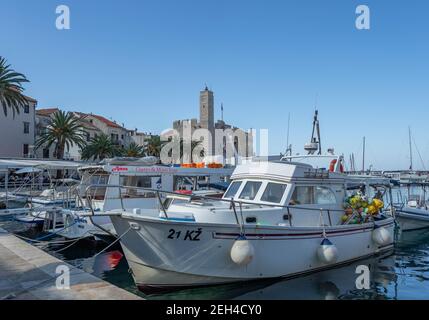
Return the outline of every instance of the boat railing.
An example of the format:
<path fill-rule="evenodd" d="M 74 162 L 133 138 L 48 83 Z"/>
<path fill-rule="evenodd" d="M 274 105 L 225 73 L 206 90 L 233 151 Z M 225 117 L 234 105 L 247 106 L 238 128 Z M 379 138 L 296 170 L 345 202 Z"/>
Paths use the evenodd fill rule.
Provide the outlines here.
<path fill-rule="evenodd" d="M 95 187 L 116 188 L 118 189 L 119 197 L 122 211 L 126 211 L 121 190 L 126 189 L 142 190 L 148 192 L 155 193 L 162 211 L 166 218 L 168 218 L 167 208 L 163 200 L 162 195 L 167 195 L 164 200 L 169 196 L 172 198 L 186 200 L 190 202 L 200 200 L 204 200 L 216 202 L 224 202 L 230 204 L 230 208 L 233 212 L 237 223 L 240 227 L 240 229 L 244 229 L 243 205 L 250 205 L 262 207 L 279 208 L 285 209 L 285 216 L 289 222 L 290 226 L 292 226 L 292 211 L 300 210 L 307 211 L 319 212 L 320 216 L 320 223 L 324 225 L 324 221 L 323 217 L 325 212 L 330 226 L 333 226 L 332 218 L 331 214 L 336 212 L 344 213 L 344 210 L 301 206 L 263 203 L 258 203 L 242 200 L 238 200 L 231 198 L 220 198 L 208 196 L 192 194 L 184 194 L 171 191 L 167 191 L 149 188 L 129 186 L 107 184 L 105 185 L 89 185 L 86 189 L 85 194 L 88 201 L 88 205 L 92 215 L 96 215 L 90 199 L 90 190 Z"/>

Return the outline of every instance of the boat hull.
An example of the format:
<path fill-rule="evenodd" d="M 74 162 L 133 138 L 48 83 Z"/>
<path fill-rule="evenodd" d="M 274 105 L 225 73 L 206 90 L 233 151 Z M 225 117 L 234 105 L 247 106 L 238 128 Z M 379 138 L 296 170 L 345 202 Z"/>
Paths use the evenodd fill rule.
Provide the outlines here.
<path fill-rule="evenodd" d="M 335 262 L 327 264 L 320 261 L 317 255 L 317 251 L 323 239 L 323 227 L 289 227 L 245 226 L 246 237 L 254 248 L 254 256 L 250 263 L 243 266 L 233 262 L 230 255 L 231 249 L 239 234 L 239 228 L 235 225 L 208 224 L 191 222 L 169 221 L 161 219 L 128 217 L 112 217 L 113 225 L 121 237 L 121 244 L 128 262 L 133 272 L 134 280 L 139 288 L 171 288 L 212 285 L 232 282 L 295 276 L 334 267 L 349 262 L 389 250 L 393 247 L 394 220 L 390 218 L 376 223 L 388 230 L 392 241 L 382 246 L 377 245 L 372 239 L 374 224 L 347 226 L 325 227 L 328 239 L 338 248 L 338 257 Z"/>
<path fill-rule="evenodd" d="M 410 231 L 422 229 L 429 228 L 429 211 L 423 209 L 411 208 L 405 207 L 397 210 L 396 215 L 396 219 L 401 230 L 404 231 Z"/>

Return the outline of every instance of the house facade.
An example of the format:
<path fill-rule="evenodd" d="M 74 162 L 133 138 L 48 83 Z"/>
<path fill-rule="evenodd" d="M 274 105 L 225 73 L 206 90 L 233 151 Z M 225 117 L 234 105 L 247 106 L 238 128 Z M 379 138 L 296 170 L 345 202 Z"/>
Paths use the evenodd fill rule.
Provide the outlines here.
<path fill-rule="evenodd" d="M 27 158 L 34 157 L 35 131 L 35 110 L 37 105 L 37 101 L 30 97 L 25 96 L 27 103 L 20 111 L 13 116 L 12 111 L 8 109 L 8 113 L 7 117 L 0 109 L 0 157 L 21 158 Z"/>
<path fill-rule="evenodd" d="M 84 132 L 86 142 L 89 143 L 94 138 L 102 134 L 108 135 L 112 140 L 115 143 L 122 148 L 129 144 L 133 139 L 130 134 L 130 130 L 128 130 L 114 121 L 112 121 L 100 115 L 90 114 L 79 112 L 72 112 L 75 117 L 78 118 Z M 42 135 L 46 128 L 50 123 L 50 119 L 54 113 L 60 110 L 59 108 L 49 108 L 47 109 L 41 109 L 37 110 L 36 114 L 37 130 L 36 139 Z M 64 159 L 77 161 L 81 160 L 81 150 L 79 146 L 73 145 L 67 150 L 66 148 L 64 155 Z M 38 158 L 53 159 L 55 158 L 55 145 L 52 145 L 50 148 L 42 147 L 35 151 Z M 140 140 L 140 135 L 136 135 L 137 142 Z"/>

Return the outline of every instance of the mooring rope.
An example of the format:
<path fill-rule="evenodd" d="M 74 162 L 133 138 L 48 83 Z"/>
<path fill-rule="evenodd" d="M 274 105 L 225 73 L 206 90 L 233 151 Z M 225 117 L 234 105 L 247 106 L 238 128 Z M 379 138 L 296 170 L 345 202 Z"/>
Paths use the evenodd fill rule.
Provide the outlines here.
<path fill-rule="evenodd" d="M 133 228 L 129 227 L 123 234 L 116 239 L 109 245 L 98 253 L 91 258 L 94 258 L 94 260 L 97 256 L 104 252 L 112 246 L 117 242 L 124 236 Z"/>

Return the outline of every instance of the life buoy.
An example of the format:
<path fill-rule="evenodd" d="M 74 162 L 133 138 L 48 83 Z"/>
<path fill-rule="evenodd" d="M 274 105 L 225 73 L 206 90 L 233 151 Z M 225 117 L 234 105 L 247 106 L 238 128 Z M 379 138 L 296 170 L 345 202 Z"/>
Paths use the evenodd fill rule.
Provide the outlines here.
<path fill-rule="evenodd" d="M 337 162 L 337 159 L 333 159 L 330 163 L 329 170 L 330 172 L 334 172 L 335 170 L 335 166 Z M 340 172 L 343 173 L 344 173 L 344 168 L 341 162 L 340 165 Z"/>
<path fill-rule="evenodd" d="M 187 195 L 192 195 L 192 190 L 176 190 L 175 193 Z"/>

